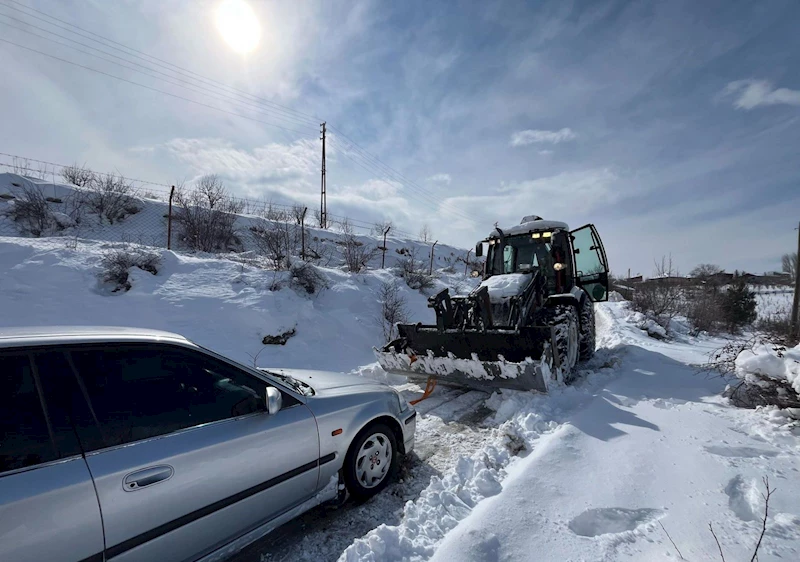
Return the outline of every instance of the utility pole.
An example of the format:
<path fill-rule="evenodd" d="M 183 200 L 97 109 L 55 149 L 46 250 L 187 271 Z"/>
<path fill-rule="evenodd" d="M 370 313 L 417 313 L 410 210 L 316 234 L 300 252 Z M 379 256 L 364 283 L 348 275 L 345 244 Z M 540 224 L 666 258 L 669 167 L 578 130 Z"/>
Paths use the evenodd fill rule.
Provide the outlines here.
<path fill-rule="evenodd" d="M 468 251 L 465 261 L 465 277 L 466 277 L 468 273 L 469 263 L 469 258 L 471 251 L 472 253 L 472 249 L 471 247 Z"/>
<path fill-rule="evenodd" d="M 792 330 L 792 335 L 796 337 L 800 335 L 800 273 L 800 267 L 798 267 L 800 260 L 800 223 L 798 226 L 798 250 L 797 259 L 795 265 L 795 283 L 791 322 Z"/>
<path fill-rule="evenodd" d="M 431 248 L 430 258 L 430 262 L 429 275 L 432 275 L 433 264 L 434 258 L 434 251 L 435 247 L 438 242 L 438 240 L 433 243 L 433 244 Z"/>
<path fill-rule="evenodd" d="M 170 250 L 171 248 L 172 210 L 174 193 L 175 189 L 174 184 L 171 188 L 169 198 L 168 224 L 167 239 L 167 249 Z"/>
<path fill-rule="evenodd" d="M 391 228 L 391 225 L 388 225 L 383 233 L 382 259 L 381 269 L 384 269 L 385 263 L 385 255 L 387 248 L 386 243 L 386 239 L 387 235 Z"/>
<path fill-rule="evenodd" d="M 305 243 L 305 231 L 304 224 L 305 218 L 307 211 L 307 207 L 304 207 L 302 212 L 301 219 L 301 258 L 304 262 L 306 260 Z"/>
<path fill-rule="evenodd" d="M 326 158 L 325 154 L 326 134 L 326 122 L 322 122 L 321 127 L 322 153 L 321 178 L 321 195 L 320 218 L 320 228 L 327 229 L 327 216 L 326 193 Z"/>

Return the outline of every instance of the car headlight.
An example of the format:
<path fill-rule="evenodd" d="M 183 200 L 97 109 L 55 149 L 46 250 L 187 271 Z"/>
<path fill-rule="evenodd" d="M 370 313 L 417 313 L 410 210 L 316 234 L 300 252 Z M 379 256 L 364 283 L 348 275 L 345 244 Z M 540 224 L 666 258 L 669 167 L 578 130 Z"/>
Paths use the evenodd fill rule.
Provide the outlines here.
<path fill-rule="evenodd" d="M 408 402 L 403 395 L 399 392 L 395 390 L 394 392 L 396 396 L 398 401 L 399 411 L 403 412 L 410 408 L 410 406 Z"/>

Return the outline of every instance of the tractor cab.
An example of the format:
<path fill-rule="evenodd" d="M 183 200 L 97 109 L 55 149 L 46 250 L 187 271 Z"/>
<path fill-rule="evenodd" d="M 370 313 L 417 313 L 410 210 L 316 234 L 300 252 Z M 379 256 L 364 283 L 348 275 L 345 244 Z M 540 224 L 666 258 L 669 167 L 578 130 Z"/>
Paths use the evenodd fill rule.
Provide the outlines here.
<path fill-rule="evenodd" d="M 597 231 L 593 225 L 586 225 L 571 232 L 566 222 L 546 221 L 537 216 L 526 216 L 520 224 L 505 230 L 496 227 L 488 238 L 478 243 L 475 256 L 483 256 L 483 245 L 488 244 L 487 257 L 484 270 L 484 280 L 500 275 L 525 274 L 539 273 L 545 280 L 547 296 L 569 293 L 576 285 L 583 288 L 594 302 L 607 300 L 608 286 L 608 270 L 607 259 Z"/>

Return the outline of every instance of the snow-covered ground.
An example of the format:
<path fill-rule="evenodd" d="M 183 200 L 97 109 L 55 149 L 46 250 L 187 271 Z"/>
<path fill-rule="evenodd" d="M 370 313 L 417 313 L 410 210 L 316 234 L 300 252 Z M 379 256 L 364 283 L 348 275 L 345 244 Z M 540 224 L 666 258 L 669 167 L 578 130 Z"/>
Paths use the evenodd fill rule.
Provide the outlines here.
<path fill-rule="evenodd" d="M 697 373 L 695 367 L 723 340 L 683 337 L 668 341 L 653 340 L 637 327 L 624 301 L 597 305 L 598 352 L 579 383 L 546 396 L 514 392 L 492 394 L 441 388 L 420 405 L 416 451 L 402 465 L 401 479 L 378 496 L 361 505 L 351 503 L 339 509 L 319 508 L 288 524 L 238 556 L 238 561 L 353 560 L 675 560 L 680 558 L 661 526 L 667 530 L 685 559 L 715 559 L 719 554 L 707 523 L 712 523 L 727 560 L 749 559 L 760 531 L 762 475 L 775 487 L 759 560 L 800 560 L 800 428 L 780 411 L 735 409 L 719 396 L 726 382 Z M 280 290 L 272 290 L 275 273 L 225 259 L 182 255 L 160 249 L 163 264 L 157 275 L 134 269 L 131 291 L 111 294 L 97 279 L 100 261 L 109 243 L 82 239 L 75 249 L 45 240 L 0 237 L 0 326 L 67 324 L 120 324 L 173 330 L 243 362 L 269 366 L 351 371 L 395 385 L 410 397 L 420 396 L 421 388 L 384 373 L 375 365 L 371 347 L 382 343 L 378 294 L 382 281 L 395 278 L 389 269 L 351 275 L 336 269 L 322 269 L 330 287 L 312 297 L 286 283 Z M 424 295 L 399 283 L 413 320 L 433 320 Z M 283 346 L 261 346 L 262 337 L 295 328 L 297 333 Z M 443 274 L 438 286 L 465 282 L 462 274 Z"/>

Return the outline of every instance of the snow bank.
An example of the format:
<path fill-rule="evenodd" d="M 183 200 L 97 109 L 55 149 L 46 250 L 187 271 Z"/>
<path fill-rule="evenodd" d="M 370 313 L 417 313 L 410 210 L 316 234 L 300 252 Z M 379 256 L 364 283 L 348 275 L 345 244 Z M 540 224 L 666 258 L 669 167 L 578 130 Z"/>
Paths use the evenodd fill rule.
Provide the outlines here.
<path fill-rule="evenodd" d="M 743 351 L 737 358 L 735 363 L 738 376 L 754 384 L 763 382 L 751 375 L 759 375 L 779 380 L 786 380 L 799 395 L 800 393 L 800 344 L 794 348 L 783 351 L 776 350 L 775 346 L 761 344 L 750 350 Z"/>
<path fill-rule="evenodd" d="M 548 395 L 505 390 L 501 393 L 494 393 L 484 405 L 496 411 L 491 422 L 497 426 L 487 444 L 470 456 L 461 456 L 455 462 L 455 466 L 442 477 L 433 477 L 430 484 L 416 501 L 406 503 L 401 521 L 397 526 L 382 525 L 356 541 L 339 558 L 340 562 L 422 561 L 431 558 L 441 541 L 484 500 L 501 493 L 508 468 L 518 461 L 520 452 L 534 450 L 537 440 L 558 430 L 562 426 L 554 418 L 576 407 L 594 392 L 592 384 L 588 383 L 581 387 L 557 387 Z"/>

